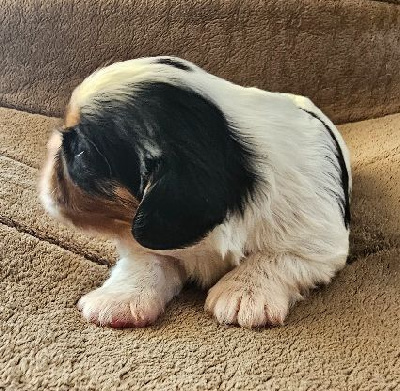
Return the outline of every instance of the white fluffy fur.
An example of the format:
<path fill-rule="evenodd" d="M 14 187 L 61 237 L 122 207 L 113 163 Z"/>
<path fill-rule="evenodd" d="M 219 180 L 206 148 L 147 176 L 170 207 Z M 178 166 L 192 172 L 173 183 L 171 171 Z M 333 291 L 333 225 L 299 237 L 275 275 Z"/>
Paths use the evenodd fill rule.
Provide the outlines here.
<path fill-rule="evenodd" d="M 229 215 L 224 224 L 218 226 L 200 243 L 188 249 L 172 251 L 147 251 L 141 248 L 129 237 L 118 239 L 118 247 L 122 257 L 103 286 L 83 297 L 79 304 L 85 318 L 102 324 L 143 326 L 154 321 L 174 295 L 178 294 L 185 279 L 195 280 L 205 287 L 215 284 L 209 292 L 205 307 L 221 323 L 233 323 L 248 327 L 282 324 L 290 306 L 306 291 L 321 282 L 327 283 L 345 264 L 349 245 L 349 232 L 345 227 L 339 205 L 325 189 L 338 189 L 337 172 L 325 156 L 328 147 L 333 145 L 332 139 L 320 121 L 310 116 L 299 107 L 315 113 L 333 130 L 344 155 L 351 184 L 349 154 L 341 136 L 332 123 L 309 99 L 301 96 L 266 92 L 255 88 L 245 88 L 209 74 L 193 64 L 179 59 L 195 71 L 185 71 L 166 65 L 154 63 L 155 58 L 144 58 L 114 64 L 98 71 L 85 80 L 72 94 L 70 106 L 73 110 L 99 110 L 92 98 L 99 90 L 108 93 L 112 99 L 124 99 L 128 86 L 143 81 L 161 81 L 180 86 L 187 86 L 213 101 L 236 126 L 238 135 L 252 145 L 257 158 L 254 165 L 265 183 L 259 185 L 254 202 L 248 203 L 243 216 Z"/>

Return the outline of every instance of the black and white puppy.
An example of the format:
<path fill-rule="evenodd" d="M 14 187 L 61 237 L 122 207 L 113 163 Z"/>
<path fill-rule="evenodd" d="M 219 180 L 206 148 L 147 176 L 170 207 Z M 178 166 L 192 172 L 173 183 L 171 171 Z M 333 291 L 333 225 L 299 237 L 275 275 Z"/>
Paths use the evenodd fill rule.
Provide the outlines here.
<path fill-rule="evenodd" d="M 153 323 L 187 280 L 197 281 L 202 287 L 210 287 L 205 307 L 220 323 L 254 327 L 283 324 L 290 306 L 317 284 L 329 282 L 337 271 L 345 265 L 349 247 L 349 236 L 351 179 L 349 153 L 341 136 L 331 121 L 306 97 L 242 87 L 210 74 L 190 62 L 172 57 L 152 57 L 117 63 L 99 70 L 83 81 L 73 93 L 69 103 L 63 128 L 54 132 L 49 142 L 47 160 L 41 180 L 41 200 L 52 215 L 84 229 L 107 234 L 115 240 L 121 257 L 112 271 L 109 279 L 99 288 L 81 298 L 79 307 L 87 321 L 114 327 L 140 327 Z"/>

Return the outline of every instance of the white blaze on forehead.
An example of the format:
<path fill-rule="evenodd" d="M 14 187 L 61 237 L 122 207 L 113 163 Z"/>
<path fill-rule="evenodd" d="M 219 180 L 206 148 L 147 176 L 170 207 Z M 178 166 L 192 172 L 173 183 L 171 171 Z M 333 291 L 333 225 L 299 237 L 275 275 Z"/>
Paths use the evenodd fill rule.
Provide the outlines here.
<path fill-rule="evenodd" d="M 98 70 L 85 79 L 83 81 L 74 91 L 71 97 L 70 106 L 72 110 L 78 109 L 84 105 L 90 102 L 91 98 L 98 93 L 119 90 L 128 81 L 145 70 L 144 64 L 139 64 L 135 59 L 130 61 L 115 63 L 107 67 Z"/>
<path fill-rule="evenodd" d="M 76 112 L 85 105 L 90 105 L 94 97 L 100 93 L 108 96 L 113 99 L 123 99 L 125 91 L 132 91 L 132 88 L 135 84 L 146 81 L 163 81 L 167 82 L 176 77 L 176 68 L 157 63 L 157 59 L 162 57 L 150 57 L 148 58 L 142 58 L 115 63 L 111 65 L 98 70 L 84 80 L 73 92 L 69 104 L 69 110 Z"/>

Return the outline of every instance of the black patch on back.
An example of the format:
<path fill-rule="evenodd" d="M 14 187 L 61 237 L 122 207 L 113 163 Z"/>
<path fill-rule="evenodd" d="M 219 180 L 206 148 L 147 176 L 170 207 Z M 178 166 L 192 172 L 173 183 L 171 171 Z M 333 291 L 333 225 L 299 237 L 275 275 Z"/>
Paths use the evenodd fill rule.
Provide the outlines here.
<path fill-rule="evenodd" d="M 102 108 L 94 113 L 82 107 L 81 122 L 69 135 L 64 136 L 64 148 L 71 178 L 88 192 L 100 192 L 104 195 L 110 194 L 110 184 L 117 182 L 127 187 L 141 202 L 132 225 L 132 232 L 136 240 L 145 247 L 153 249 L 173 249 L 187 247 L 199 241 L 216 226 L 222 223 L 229 212 L 243 212 L 248 197 L 252 195 L 257 178 L 251 166 L 252 156 L 249 148 L 241 141 L 221 110 L 214 104 L 199 94 L 187 89 L 160 82 L 147 82 L 135 87 L 130 95 L 121 100 L 111 100 L 101 95 L 97 96 L 95 104 Z M 148 182 L 151 186 L 144 192 Z M 87 151 L 79 155 L 82 150 Z"/>
<path fill-rule="evenodd" d="M 351 220 L 350 206 L 349 195 L 349 173 L 348 173 L 342 151 L 334 133 L 330 127 L 318 116 L 314 113 L 305 109 L 301 109 L 313 117 L 321 122 L 333 140 L 335 145 L 336 152 L 335 154 L 339 165 L 341 178 L 341 184 L 343 189 L 344 195 L 344 199 L 343 197 L 338 200 L 340 207 L 342 211 L 345 227 L 348 228 L 350 224 Z"/>
<path fill-rule="evenodd" d="M 192 71 L 192 69 L 187 65 L 183 63 L 176 59 L 168 58 L 162 58 L 157 60 L 157 63 L 162 64 L 169 65 L 182 70 L 188 71 Z"/>

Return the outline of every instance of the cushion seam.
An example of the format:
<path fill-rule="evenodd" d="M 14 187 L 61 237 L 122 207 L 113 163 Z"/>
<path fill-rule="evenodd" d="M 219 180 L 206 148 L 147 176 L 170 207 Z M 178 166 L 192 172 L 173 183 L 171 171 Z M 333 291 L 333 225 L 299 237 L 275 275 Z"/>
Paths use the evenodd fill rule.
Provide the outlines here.
<path fill-rule="evenodd" d="M 10 228 L 13 228 L 20 233 L 26 234 L 35 238 L 39 240 L 56 246 L 64 250 L 71 252 L 84 258 L 89 261 L 99 265 L 104 266 L 110 267 L 111 263 L 107 259 L 100 257 L 95 254 L 88 252 L 82 251 L 78 246 L 69 245 L 58 239 L 54 236 L 35 231 L 35 230 L 8 217 L 0 215 L 0 224 L 1 224 Z"/>

